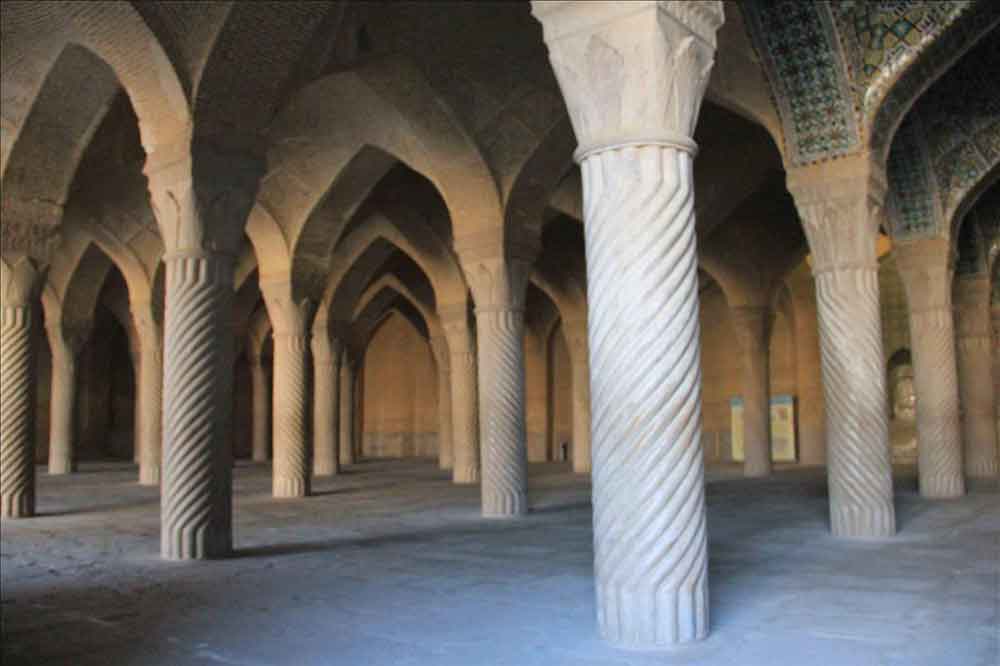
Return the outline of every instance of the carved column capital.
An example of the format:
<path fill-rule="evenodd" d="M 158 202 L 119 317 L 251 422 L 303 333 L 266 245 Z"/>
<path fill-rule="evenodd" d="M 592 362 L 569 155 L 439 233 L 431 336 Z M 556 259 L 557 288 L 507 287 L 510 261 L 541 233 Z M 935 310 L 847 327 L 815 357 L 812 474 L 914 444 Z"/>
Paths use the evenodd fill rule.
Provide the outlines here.
<path fill-rule="evenodd" d="M 294 295 L 290 279 L 261 279 L 260 288 L 272 323 L 273 331 L 272 335 L 276 338 L 285 337 L 305 339 L 310 329 L 312 316 L 315 310 L 315 305 L 313 301 L 307 298 L 298 299 Z"/>
<path fill-rule="evenodd" d="M 177 251 L 195 248 L 234 255 L 241 241 L 246 221 L 255 201 L 260 178 L 265 174 L 266 162 L 250 142 L 240 142 L 246 145 L 235 145 L 230 141 L 211 141 L 186 137 L 181 141 L 157 146 L 157 150 L 147 156 L 144 171 L 147 177 L 152 207 L 163 238 L 167 256 Z"/>
<path fill-rule="evenodd" d="M 5 253 L 0 258 L 0 303 L 4 307 L 23 307 L 32 305 L 37 297 L 38 289 L 42 281 L 43 270 L 35 260 L 24 255 L 9 255 Z"/>
<path fill-rule="evenodd" d="M 894 245 L 893 254 L 900 277 L 906 291 L 908 304 L 911 314 L 928 310 L 944 309 L 951 310 L 951 285 L 954 265 L 953 254 L 948 240 L 941 238 L 900 241 Z"/>
<path fill-rule="evenodd" d="M 772 320 L 772 315 L 769 308 L 761 306 L 736 306 L 730 308 L 730 316 L 737 339 L 745 352 L 752 352 L 767 348 Z"/>
<path fill-rule="evenodd" d="M 811 250 L 814 274 L 846 269 L 878 269 L 875 242 L 882 219 L 887 186 L 884 167 L 877 164 L 869 153 L 865 153 L 841 159 L 792 169 L 787 174 L 787 186 L 796 203 Z"/>
<path fill-rule="evenodd" d="M 339 338 L 333 338 L 328 335 L 323 335 L 314 333 L 311 339 L 311 347 L 314 364 L 330 365 L 339 364 L 341 354 L 343 345 Z"/>
<path fill-rule="evenodd" d="M 627 145 L 663 145 L 693 153 L 697 149 L 692 138 L 704 92 L 707 87 L 716 48 L 716 32 L 725 20 L 722 2 L 701 0 L 697 1 L 594 2 L 533 2 L 533 13 L 542 25 L 552 65 L 564 96 L 579 146 L 575 156 L 579 162 L 596 151 Z"/>

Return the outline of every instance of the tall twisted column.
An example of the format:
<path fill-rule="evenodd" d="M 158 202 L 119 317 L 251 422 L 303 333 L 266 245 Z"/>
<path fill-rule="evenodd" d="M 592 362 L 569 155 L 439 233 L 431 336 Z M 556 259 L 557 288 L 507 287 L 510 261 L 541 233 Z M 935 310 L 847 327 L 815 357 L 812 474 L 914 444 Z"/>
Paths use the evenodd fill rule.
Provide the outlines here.
<path fill-rule="evenodd" d="M 339 457 L 340 465 L 353 465 L 356 461 L 354 439 L 355 371 L 355 361 L 345 347 L 343 354 L 343 358 L 340 369 L 340 399 L 339 403 L 340 413 Z"/>
<path fill-rule="evenodd" d="M 543 24 L 545 38 L 579 144 L 576 156 L 582 170 L 588 286 L 588 316 L 592 417 L 592 444 L 595 565 L 598 621 L 602 636 L 613 642 L 632 647 L 653 648 L 705 638 L 708 632 L 708 574 L 701 424 L 698 298 L 692 162 L 696 147 L 691 138 L 714 58 L 716 31 L 723 21 L 721 2 L 591 3 L 534 3 L 534 12 Z"/>
<path fill-rule="evenodd" d="M 137 422 L 139 450 L 139 483 L 143 485 L 158 485 L 161 480 L 162 446 L 163 370 L 163 352 L 160 325 L 150 302 L 137 302 L 132 305 L 132 316 L 138 338 L 139 352 L 139 379 L 137 397 L 139 417 Z"/>
<path fill-rule="evenodd" d="M 928 239 L 897 243 L 894 249 L 897 267 L 906 291 L 909 308 L 911 343 L 917 405 L 918 467 L 920 494 L 930 498 L 951 498 L 963 495 L 965 490 L 959 408 L 955 341 L 951 300 L 951 279 L 952 275 L 950 243 L 947 239 Z"/>
<path fill-rule="evenodd" d="M 159 143 L 156 150 L 147 155 L 146 169 L 152 206 L 166 250 L 164 257 L 166 284 L 163 360 L 161 507 L 161 554 L 165 559 L 185 560 L 227 556 L 232 548 L 232 451 L 228 444 L 231 431 L 234 340 L 231 331 L 235 250 L 241 241 L 263 167 L 263 161 L 251 153 L 232 153 L 227 149 L 240 143 L 183 136 L 172 142 Z"/>
<path fill-rule="evenodd" d="M 847 537 L 883 537 L 895 534 L 895 525 L 879 296 L 878 271 L 875 242 L 881 220 L 885 189 L 885 175 L 867 154 L 789 171 L 788 186 L 796 201 L 812 254 L 820 332 L 821 359 L 827 423 L 829 490 L 832 534 Z"/>
<path fill-rule="evenodd" d="M 306 497 L 310 491 L 309 412 L 309 369 L 310 343 L 309 328 L 311 321 L 312 306 L 311 301 L 296 299 L 293 295 L 291 282 L 287 280 L 262 281 L 261 290 L 273 324 L 274 363 L 273 372 L 274 381 L 272 438 L 273 446 L 273 496 L 277 498 Z"/>
<path fill-rule="evenodd" d="M 749 477 L 768 477 L 772 471 L 770 431 L 769 356 L 768 342 L 770 317 L 769 308 L 757 306 L 734 306 L 730 310 L 733 326 L 743 354 L 743 376 L 744 476 Z"/>
<path fill-rule="evenodd" d="M 316 476 L 331 476 L 339 473 L 339 460 L 338 445 L 340 406 L 340 362 L 342 346 L 339 340 L 330 338 L 328 334 L 314 330 L 312 344 L 314 363 L 314 399 L 313 406 L 314 426 L 313 471 Z"/>
<path fill-rule="evenodd" d="M 479 418 L 476 352 L 473 334 L 468 321 L 466 306 L 462 305 L 448 309 L 442 308 L 440 314 L 450 353 L 451 398 L 452 402 L 452 422 L 453 482 L 457 484 L 471 484 L 480 480 L 480 456 L 478 426 Z"/>
<path fill-rule="evenodd" d="M 590 375 L 587 330 L 586 320 L 581 322 L 564 322 L 564 329 L 567 334 L 572 371 L 573 459 L 572 464 L 574 473 L 586 474 L 591 472 L 591 420 Z"/>
<path fill-rule="evenodd" d="M 527 459 L 524 400 L 524 319 L 523 306 L 530 266 L 530 262 L 511 256 L 496 256 L 497 248 L 471 248 L 467 245 L 459 249 L 476 303 L 477 338 L 479 382 L 482 514 L 488 517 L 515 517 L 527 513 Z"/>
<path fill-rule="evenodd" d="M 453 466 L 452 417 L 450 362 L 450 356 L 447 341 L 442 335 L 431 338 L 431 346 L 435 357 L 437 372 L 438 404 L 439 417 L 438 422 L 438 456 L 439 468 L 443 470 L 451 470 Z"/>
<path fill-rule="evenodd" d="M 34 312 L 39 271 L 33 261 L 24 257 L 16 258 L 3 257 L 0 261 L 0 359 L 0 518 L 7 519 L 32 517 L 35 511 L 35 426 L 34 411 L 36 378 Z"/>
<path fill-rule="evenodd" d="M 50 349 L 52 354 L 52 372 L 50 414 L 50 433 L 48 471 L 50 475 L 60 475 L 76 472 L 75 450 L 77 386 L 76 361 L 89 334 L 91 327 L 89 323 L 69 324 L 59 321 L 46 324 Z"/>
<path fill-rule="evenodd" d="M 960 275 L 955 279 L 954 290 L 955 321 L 958 339 L 958 370 L 966 476 L 977 479 L 995 479 L 1000 473 L 997 446 L 997 427 L 994 415 L 994 390 L 992 372 L 992 339 L 990 329 L 990 283 L 987 274 L 978 273 L 971 275 Z"/>

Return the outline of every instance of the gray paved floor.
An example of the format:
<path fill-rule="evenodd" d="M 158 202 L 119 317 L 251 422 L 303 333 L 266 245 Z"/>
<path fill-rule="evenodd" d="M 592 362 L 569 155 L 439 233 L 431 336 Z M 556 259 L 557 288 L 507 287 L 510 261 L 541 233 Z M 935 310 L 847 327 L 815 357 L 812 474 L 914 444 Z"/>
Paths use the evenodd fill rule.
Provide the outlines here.
<path fill-rule="evenodd" d="M 844 542 L 829 537 L 821 472 L 782 472 L 769 482 L 747 482 L 726 471 L 713 472 L 708 486 L 711 565 L 712 635 L 705 643 L 668 653 L 623 652 L 604 645 L 596 635 L 592 595 L 589 485 L 559 465 L 531 466 L 532 516 L 517 522 L 486 522 L 478 517 L 478 488 L 453 487 L 431 462 L 395 461 L 360 464 L 343 476 L 315 484 L 318 496 L 302 501 L 274 501 L 269 496 L 269 470 L 242 464 L 235 473 L 235 537 L 240 556 L 227 561 L 181 564 L 158 561 L 158 492 L 136 486 L 131 465 L 91 464 L 75 477 L 52 478 L 39 469 L 40 518 L 2 524 L 2 665 L 370 664 L 541 665 L 647 664 L 861 666 L 998 666 L 1000 655 L 1000 493 L 984 488 L 957 502 L 928 502 L 914 495 L 912 479 L 902 480 L 896 497 L 901 533 L 892 541 Z"/>

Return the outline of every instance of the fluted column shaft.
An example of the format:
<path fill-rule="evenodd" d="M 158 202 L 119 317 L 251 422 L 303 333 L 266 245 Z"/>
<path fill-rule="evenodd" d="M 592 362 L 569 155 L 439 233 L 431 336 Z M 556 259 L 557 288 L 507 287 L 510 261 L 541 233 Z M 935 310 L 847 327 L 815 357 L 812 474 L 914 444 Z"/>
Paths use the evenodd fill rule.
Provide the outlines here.
<path fill-rule="evenodd" d="M 713 63 L 717 31 L 724 19 L 721 2 L 649 3 L 534 3 L 533 10 L 543 25 L 545 41 L 580 145 L 575 155 L 582 171 L 587 269 L 594 545 L 598 624 L 603 638 L 628 647 L 657 648 L 704 638 L 709 630 L 707 540 L 701 424 L 698 288 L 692 164 L 696 146 L 691 139 Z"/>
<path fill-rule="evenodd" d="M 33 517 L 35 510 L 35 472 L 34 411 L 36 374 L 34 352 L 36 347 L 33 320 L 33 309 L 30 303 L 2 303 L 0 307 L 0 380 L 2 387 L 0 394 L 0 519 Z"/>
<path fill-rule="evenodd" d="M 473 484 L 480 480 L 480 453 L 478 427 L 479 417 L 476 352 L 464 305 L 449 316 L 442 314 L 442 321 L 448 337 L 450 380 L 452 428 L 453 482 L 457 484 Z"/>
<path fill-rule="evenodd" d="M 313 469 L 315 476 L 328 476 L 338 474 L 340 469 L 338 448 L 340 405 L 340 368 L 341 346 L 339 341 L 324 340 L 320 335 L 314 333 L 313 343 L 314 371 L 314 402 L 313 406 L 314 430 Z"/>
<path fill-rule="evenodd" d="M 564 328 L 567 334 L 572 370 L 572 405 L 573 441 L 572 466 L 575 473 L 586 474 L 591 472 L 591 413 L 589 356 L 587 342 L 587 326 L 585 322 L 564 322 Z"/>
<path fill-rule="evenodd" d="M 345 350 L 340 369 L 340 399 L 339 403 L 340 413 L 339 457 L 340 465 L 353 465 L 356 461 L 354 441 L 354 406 L 355 368 L 354 363 Z"/>
<path fill-rule="evenodd" d="M 270 399 L 270 389 L 267 371 L 259 357 L 251 357 L 250 364 L 252 387 L 252 459 L 256 462 L 266 462 L 268 458 L 269 447 Z"/>
<path fill-rule="evenodd" d="M 453 469 L 452 412 L 451 379 L 450 372 L 450 355 L 446 339 L 442 337 L 434 337 L 431 341 L 437 369 L 438 409 L 438 458 L 439 468 L 443 470 L 449 470 Z"/>
<path fill-rule="evenodd" d="M 232 417 L 232 342 L 229 325 L 233 293 L 233 261 L 230 256 L 204 251 L 191 251 L 166 255 L 166 315 L 163 366 L 163 434 L 161 504 L 161 552 L 166 559 L 201 559 L 228 555 L 232 548 L 231 451 L 226 444 Z"/>
<path fill-rule="evenodd" d="M 994 416 L 994 389 L 992 371 L 992 338 L 990 328 L 990 286 L 988 275 L 979 274 L 957 276 L 954 288 L 955 322 L 957 330 L 958 370 L 966 476 L 977 479 L 993 479 L 1000 475 L 998 460 L 996 420 Z"/>
<path fill-rule="evenodd" d="M 743 382 L 744 474 L 748 477 L 768 477 L 772 471 L 770 431 L 770 402 L 768 334 L 770 313 L 767 307 L 737 306 L 730 309 L 735 334 L 742 350 Z"/>
<path fill-rule="evenodd" d="M 509 305 L 490 304 L 476 307 L 479 359 L 480 436 L 481 443 L 482 513 L 488 517 L 512 517 L 527 513 L 527 459 L 524 402 L 523 309 L 518 303 Z"/>
<path fill-rule="evenodd" d="M 50 349 L 52 353 L 52 366 L 50 416 L 50 433 L 48 471 L 52 476 L 76 472 L 75 452 L 77 385 L 76 360 L 86 336 L 87 331 L 63 330 L 67 326 L 58 321 L 48 325 Z"/>
<path fill-rule="evenodd" d="M 909 308 L 910 335 L 917 403 L 918 467 L 920 494 L 929 498 L 949 498 L 962 496 L 965 492 L 953 316 L 951 301 L 951 247 L 948 239 L 926 239 L 898 243 L 894 250 L 898 270 L 906 291 Z"/>
<path fill-rule="evenodd" d="M 162 448 L 163 380 L 163 350 L 159 325 L 154 316 L 150 303 L 135 303 L 131 309 L 138 339 L 139 359 L 137 397 L 139 417 L 137 423 L 139 451 L 139 483 L 143 485 L 157 485 L 161 482 Z"/>
<path fill-rule="evenodd" d="M 790 171 L 787 182 L 797 204 L 811 249 L 817 297 L 823 383 L 827 422 L 829 490 L 832 533 L 838 537 L 885 537 L 895 534 L 895 524 L 877 263 L 875 241 L 881 220 L 885 189 L 885 175 L 868 154 Z"/>

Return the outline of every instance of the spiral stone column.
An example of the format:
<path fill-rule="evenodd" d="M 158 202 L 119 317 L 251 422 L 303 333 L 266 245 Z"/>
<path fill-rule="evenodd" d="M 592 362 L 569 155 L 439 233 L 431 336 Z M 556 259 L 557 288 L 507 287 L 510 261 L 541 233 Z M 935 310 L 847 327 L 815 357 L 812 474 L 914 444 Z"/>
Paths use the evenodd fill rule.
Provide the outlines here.
<path fill-rule="evenodd" d="M 812 265 L 816 286 L 823 381 L 827 422 L 829 491 L 832 534 L 845 537 L 887 537 L 895 534 L 895 526 L 877 262 L 875 242 L 881 221 L 885 189 L 885 175 L 869 155 L 865 154 L 789 171 L 788 188 L 795 199 L 812 253 Z"/>
<path fill-rule="evenodd" d="M 474 339 L 468 320 L 466 306 L 462 305 L 448 309 L 442 308 L 440 314 L 450 353 L 449 365 L 451 378 L 452 422 L 453 482 L 457 484 L 476 484 L 480 478 L 479 419 L 476 352 Z"/>
<path fill-rule="evenodd" d="M 160 484 L 162 459 L 163 353 L 160 325 L 150 302 L 135 302 L 131 309 L 139 347 L 139 364 L 137 397 L 139 418 L 137 422 L 139 451 L 139 484 L 154 486 Z"/>
<path fill-rule="evenodd" d="M 0 519 L 28 518 L 35 513 L 35 418 L 35 385 L 36 379 L 34 313 L 39 272 L 33 261 L 25 257 L 15 258 L 3 257 L 0 261 Z"/>
<path fill-rule="evenodd" d="M 567 335 L 572 369 L 573 457 L 572 464 L 574 473 L 587 474 L 591 472 L 591 411 L 589 358 L 586 320 L 581 322 L 564 322 L 564 329 Z"/>
<path fill-rule="evenodd" d="M 340 411 L 339 460 L 341 466 L 352 465 L 356 462 L 354 439 L 355 371 L 355 362 L 345 347 L 340 369 L 340 394 L 339 407 Z"/>
<path fill-rule="evenodd" d="M 225 444 L 231 423 L 232 349 L 228 315 L 233 299 L 233 260 L 230 255 L 194 250 L 169 254 L 164 258 L 166 273 L 166 320 L 164 344 L 161 521 L 162 555 L 168 559 L 202 559 L 227 555 L 231 549 L 231 451 Z"/>
<path fill-rule="evenodd" d="M 524 300 L 531 262 L 512 254 L 507 256 L 493 243 L 471 246 L 461 240 L 455 242 L 476 302 L 477 341 L 479 378 L 478 385 L 480 419 L 482 512 L 484 516 L 498 518 L 522 516 L 527 512 L 527 459 L 524 396 Z"/>
<path fill-rule="evenodd" d="M 61 475 L 76 472 L 75 450 L 77 386 L 76 363 L 80 352 L 89 334 L 91 328 L 89 324 L 74 325 L 56 321 L 47 325 L 49 345 L 52 355 L 52 374 L 50 412 L 50 433 L 48 471 L 50 475 Z"/>
<path fill-rule="evenodd" d="M 340 362 L 342 346 L 339 340 L 331 339 L 328 334 L 314 332 L 312 342 L 314 365 L 314 395 L 313 410 L 314 424 L 313 473 L 317 476 L 331 476 L 339 473 L 339 457 L 338 446 L 340 406 Z"/>
<path fill-rule="evenodd" d="M 968 274 L 955 277 L 953 294 L 958 355 L 958 372 L 966 475 L 972 479 L 996 479 L 1000 473 L 998 458 L 996 421 L 994 417 L 994 395 L 990 322 L 990 283 L 987 273 Z"/>
<path fill-rule="evenodd" d="M 545 41 L 580 145 L 576 153 L 583 179 L 592 414 L 592 464 L 596 590 L 599 630 L 608 641 L 629 647 L 655 648 L 704 638 L 708 632 L 708 566 L 701 423 L 698 290 L 692 163 L 696 147 L 691 138 L 714 59 L 716 31 L 723 21 L 722 4 L 717 2 L 581 3 L 534 3 L 533 12 L 543 24 Z"/>
<path fill-rule="evenodd" d="M 920 494 L 929 498 L 950 498 L 962 496 L 965 492 L 954 331 L 951 298 L 951 279 L 952 275 L 950 243 L 947 239 L 927 239 L 897 243 L 894 249 L 896 264 L 906 292 L 910 319 L 910 333 L 917 403 L 918 466 Z"/>
<path fill-rule="evenodd" d="M 744 476 L 751 478 L 771 476 L 772 469 L 770 433 L 769 360 L 768 344 L 770 313 L 768 308 L 756 306 L 736 306 L 729 309 L 736 337 L 743 353 L 743 413 L 744 435 Z"/>
<path fill-rule="evenodd" d="M 307 300 L 298 300 L 293 295 L 291 282 L 287 280 L 261 281 L 261 290 L 273 324 L 274 373 L 272 440 L 273 444 L 273 496 L 277 498 L 295 498 L 309 496 L 311 469 L 309 443 L 309 378 L 310 344 L 309 327 L 311 323 L 312 303 Z"/>
<path fill-rule="evenodd" d="M 453 466 L 452 419 L 452 405 L 450 367 L 450 356 L 447 341 L 443 336 L 431 337 L 431 345 L 435 358 L 437 370 L 438 405 L 439 416 L 438 421 L 438 456 L 439 468 L 443 470 L 451 470 Z"/>

